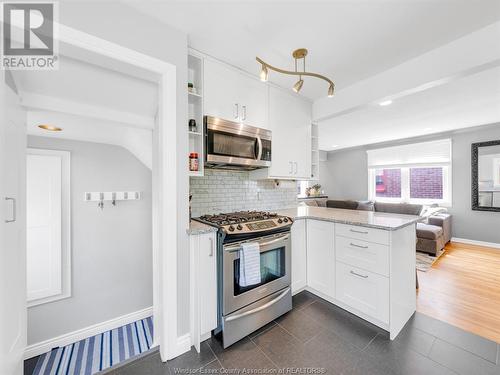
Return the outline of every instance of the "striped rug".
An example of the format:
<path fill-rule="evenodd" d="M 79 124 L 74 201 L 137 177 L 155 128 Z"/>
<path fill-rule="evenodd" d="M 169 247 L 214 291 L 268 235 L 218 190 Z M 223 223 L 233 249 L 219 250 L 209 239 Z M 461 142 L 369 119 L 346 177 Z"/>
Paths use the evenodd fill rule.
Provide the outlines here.
<path fill-rule="evenodd" d="M 150 349 L 153 341 L 153 324 L 152 316 L 132 323 L 80 341 L 66 346 L 52 349 L 52 351 L 41 355 L 37 362 L 33 375 L 91 375 L 99 372 L 131 357 L 139 354 Z"/>

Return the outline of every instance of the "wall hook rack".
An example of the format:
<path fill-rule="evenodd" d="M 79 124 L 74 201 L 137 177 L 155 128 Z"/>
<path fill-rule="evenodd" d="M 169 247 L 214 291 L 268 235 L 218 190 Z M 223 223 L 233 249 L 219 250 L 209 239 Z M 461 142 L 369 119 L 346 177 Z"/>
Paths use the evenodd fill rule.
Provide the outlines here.
<path fill-rule="evenodd" d="M 98 208 L 103 209 L 105 201 L 110 201 L 113 206 L 116 206 L 117 201 L 121 201 L 140 200 L 142 196 L 141 192 L 135 191 L 119 191 L 115 192 L 84 192 L 84 201 L 91 202 L 98 202 Z"/>

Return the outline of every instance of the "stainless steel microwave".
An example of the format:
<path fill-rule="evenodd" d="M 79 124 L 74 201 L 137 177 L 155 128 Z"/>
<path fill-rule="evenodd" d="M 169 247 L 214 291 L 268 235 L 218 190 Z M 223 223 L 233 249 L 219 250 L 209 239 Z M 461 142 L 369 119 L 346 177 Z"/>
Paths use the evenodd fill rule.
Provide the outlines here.
<path fill-rule="evenodd" d="M 271 166 L 271 131 L 264 129 L 233 122 L 209 116 L 204 116 L 205 136 L 205 165 L 208 167 L 228 169 L 246 169 L 248 170 L 267 167 Z"/>

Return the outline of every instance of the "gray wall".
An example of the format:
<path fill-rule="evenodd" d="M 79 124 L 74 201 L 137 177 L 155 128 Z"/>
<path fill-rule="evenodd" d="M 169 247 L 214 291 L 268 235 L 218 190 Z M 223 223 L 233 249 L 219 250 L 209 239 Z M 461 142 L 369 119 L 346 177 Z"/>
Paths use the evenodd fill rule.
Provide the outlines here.
<path fill-rule="evenodd" d="M 71 151 L 71 179 L 72 289 L 71 298 L 28 308 L 28 345 L 152 306 L 153 289 L 152 284 L 152 232 L 151 171 L 128 151 L 120 147 L 103 144 L 28 136 L 28 147 Z M 83 201 L 85 191 L 143 191 L 143 199 L 139 201 L 120 202 L 114 207 L 107 203 L 102 211 L 97 207 L 97 203 Z"/>
<path fill-rule="evenodd" d="M 453 237 L 496 243 L 500 243 L 500 213 L 475 211 L 471 210 L 471 143 L 500 139 L 500 123 L 486 126 L 472 128 L 450 133 L 445 133 L 429 137 L 422 137 L 351 149 L 328 153 L 328 161 L 321 163 L 320 179 L 326 194 L 332 199 L 367 199 L 368 193 L 367 161 L 366 150 L 375 148 L 449 137 L 452 139 L 453 154 L 452 159 L 452 207 L 448 209 L 453 216 Z"/>

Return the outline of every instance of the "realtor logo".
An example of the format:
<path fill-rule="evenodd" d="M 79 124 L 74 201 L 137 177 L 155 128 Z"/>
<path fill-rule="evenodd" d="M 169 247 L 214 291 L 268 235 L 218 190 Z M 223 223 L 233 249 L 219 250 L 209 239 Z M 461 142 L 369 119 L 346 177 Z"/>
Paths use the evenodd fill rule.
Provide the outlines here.
<path fill-rule="evenodd" d="M 2 19 L 3 23 L 2 52 L 2 68 L 12 70 L 52 70 L 58 68 L 57 43 L 56 35 L 57 27 L 56 17 L 57 11 L 56 3 L 43 3 L 2 3 Z"/>

